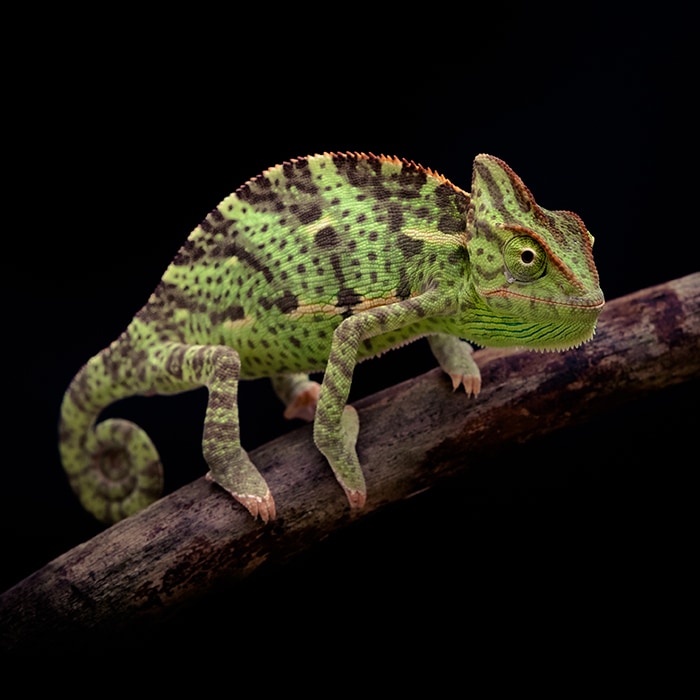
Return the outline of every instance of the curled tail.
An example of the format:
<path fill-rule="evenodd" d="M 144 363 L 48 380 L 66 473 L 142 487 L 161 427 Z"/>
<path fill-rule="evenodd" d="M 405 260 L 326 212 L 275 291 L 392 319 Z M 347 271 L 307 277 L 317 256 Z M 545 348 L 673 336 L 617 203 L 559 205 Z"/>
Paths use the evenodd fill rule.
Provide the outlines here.
<path fill-rule="evenodd" d="M 139 392 L 129 380 L 131 373 L 128 368 L 121 368 L 116 358 L 119 340 L 89 360 L 72 380 L 64 396 L 60 412 L 59 431 L 59 446 L 62 463 L 72 486 L 84 508 L 104 523 L 113 523 L 143 509 L 161 496 L 163 480 L 159 456 L 149 437 L 140 427 L 126 420 L 112 418 L 96 423 L 101 411 L 112 402 Z"/>

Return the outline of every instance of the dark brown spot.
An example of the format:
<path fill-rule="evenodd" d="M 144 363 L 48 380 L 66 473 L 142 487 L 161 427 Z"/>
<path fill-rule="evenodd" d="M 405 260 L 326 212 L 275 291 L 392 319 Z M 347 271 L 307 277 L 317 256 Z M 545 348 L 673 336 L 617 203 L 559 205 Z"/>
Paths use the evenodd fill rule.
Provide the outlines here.
<path fill-rule="evenodd" d="M 274 277 L 269 268 L 250 252 L 244 248 L 232 242 L 226 245 L 224 249 L 224 254 L 227 258 L 236 256 L 240 261 L 246 264 L 254 270 L 262 274 L 268 284 L 271 283 Z"/>
<path fill-rule="evenodd" d="M 315 203 L 310 203 L 303 206 L 296 204 L 290 205 L 290 210 L 297 218 L 301 224 L 306 225 L 318 220 L 323 214 L 322 210 L 319 204 L 314 202 Z"/>
<path fill-rule="evenodd" d="M 390 202 L 388 206 L 389 228 L 390 232 L 399 232 L 403 226 L 404 218 L 402 205 L 396 202 Z"/>
<path fill-rule="evenodd" d="M 396 242 L 398 247 L 401 251 L 405 258 L 409 258 L 421 253 L 425 244 L 423 241 L 407 236 L 404 234 L 398 234 Z"/>
<path fill-rule="evenodd" d="M 403 300 L 411 296 L 411 288 L 409 280 L 405 269 L 402 269 L 400 272 L 399 282 L 396 294 L 399 299 Z"/>
<path fill-rule="evenodd" d="M 289 291 L 285 291 L 282 297 L 274 301 L 274 305 L 279 309 L 282 314 L 287 314 L 292 312 L 298 308 L 298 298 Z"/>
<path fill-rule="evenodd" d="M 321 248 L 334 248 L 338 246 L 339 242 L 339 238 L 337 233 L 333 227 L 327 226 L 318 231 L 315 236 L 315 244 Z"/>
<path fill-rule="evenodd" d="M 355 290 L 347 288 L 339 290 L 338 297 L 338 306 L 347 306 L 351 307 L 358 304 L 362 302 L 362 297 Z"/>
<path fill-rule="evenodd" d="M 337 253 L 333 253 L 330 257 L 330 262 L 339 285 L 342 288 L 345 284 L 344 266 L 342 260 L 341 256 Z"/>

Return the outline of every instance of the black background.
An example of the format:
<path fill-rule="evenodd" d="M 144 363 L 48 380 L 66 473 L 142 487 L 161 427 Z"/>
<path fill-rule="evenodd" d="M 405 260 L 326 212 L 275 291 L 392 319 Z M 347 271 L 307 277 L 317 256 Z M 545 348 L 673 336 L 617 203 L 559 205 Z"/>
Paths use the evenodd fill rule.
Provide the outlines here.
<path fill-rule="evenodd" d="M 422 16 L 378 19 L 368 7 L 327 18 L 302 9 L 285 17 L 267 10 L 202 18 L 180 17 L 177 26 L 124 15 L 104 20 L 55 17 L 61 31 L 28 32 L 26 50 L 7 80 L 6 169 L 3 348 L 6 367 L 0 591 L 101 530 L 79 507 L 64 479 L 56 448 L 56 420 L 62 393 L 81 364 L 117 336 L 146 299 L 187 234 L 216 203 L 248 178 L 283 159 L 331 149 L 395 154 L 429 166 L 469 190 L 472 157 L 483 151 L 508 161 L 546 208 L 575 210 L 596 237 L 595 253 L 604 291 L 609 299 L 698 270 L 695 181 L 685 176 L 694 135 L 688 18 L 668 11 L 664 18 L 567 9 L 566 16 L 495 9 L 470 18 L 437 6 Z M 686 386 L 505 455 L 498 463 L 351 528 L 278 572 L 263 575 L 167 631 L 169 642 L 187 644 L 180 634 L 226 628 L 232 645 L 254 630 L 314 628 L 317 636 L 333 630 L 374 627 L 394 643 L 423 624 L 428 639 L 441 638 L 443 625 L 473 635 L 477 618 L 484 628 L 545 620 L 554 634 L 575 625 L 617 624 L 600 611 L 609 607 L 637 626 L 636 601 L 651 574 L 684 577 L 665 541 L 678 541 L 668 520 L 675 498 L 692 458 L 681 459 L 697 420 L 693 389 Z M 206 394 L 126 402 L 117 411 L 147 427 L 163 457 L 168 492 L 204 474 L 199 442 Z M 267 382 L 245 384 L 241 399 L 243 439 L 250 449 L 289 428 Z M 435 366 L 421 343 L 357 368 L 355 398 Z"/>

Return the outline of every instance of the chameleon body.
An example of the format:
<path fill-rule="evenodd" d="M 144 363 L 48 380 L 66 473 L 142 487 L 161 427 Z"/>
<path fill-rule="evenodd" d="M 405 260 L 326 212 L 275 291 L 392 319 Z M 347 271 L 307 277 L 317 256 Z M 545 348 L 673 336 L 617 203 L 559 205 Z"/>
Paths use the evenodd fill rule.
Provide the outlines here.
<path fill-rule="evenodd" d="M 159 496 L 162 480 L 159 457 L 146 433 L 121 418 L 97 422 L 101 411 L 111 402 L 132 395 L 170 394 L 205 386 L 209 389 L 202 448 L 212 479 L 264 522 L 275 517 L 275 503 L 267 485 L 240 444 L 237 406 L 238 380 L 267 376 L 286 405 L 285 416 L 314 420 L 314 441 L 330 464 L 352 507 L 364 506 L 366 487 L 355 448 L 359 425 L 356 411 L 346 404 L 355 363 L 425 335 L 439 363 L 457 387 L 477 395 L 481 380 L 467 341 L 486 346 L 519 346 L 544 350 L 566 350 L 591 338 L 604 301 L 592 254 L 593 239 L 577 214 L 542 209 L 512 168 L 493 156 L 479 154 L 474 161 L 471 194 L 457 187 L 443 176 L 404 159 L 355 153 L 326 153 L 283 162 L 248 181 L 211 211 L 186 240 L 149 299 L 120 337 L 85 364 L 67 388 L 60 415 L 60 452 L 71 484 L 84 506 L 103 522 L 113 522 L 141 509 Z M 320 385 L 307 376 L 315 371 L 325 372 Z"/>

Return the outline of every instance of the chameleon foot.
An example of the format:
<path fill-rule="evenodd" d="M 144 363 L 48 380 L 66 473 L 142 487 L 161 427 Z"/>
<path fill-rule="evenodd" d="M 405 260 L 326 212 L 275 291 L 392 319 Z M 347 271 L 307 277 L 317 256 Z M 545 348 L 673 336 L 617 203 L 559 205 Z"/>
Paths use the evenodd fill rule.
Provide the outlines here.
<path fill-rule="evenodd" d="M 314 420 L 315 415 L 320 393 L 320 384 L 314 381 L 308 381 L 299 387 L 299 389 L 292 397 L 284 412 L 284 418 L 289 419 L 297 418 L 310 422 Z"/>
<path fill-rule="evenodd" d="M 361 509 L 365 507 L 366 501 L 366 490 L 364 491 L 354 490 L 343 487 L 348 500 L 349 504 L 352 509 Z"/>
<path fill-rule="evenodd" d="M 476 397 L 480 393 L 481 385 L 481 377 L 472 375 L 450 374 L 453 387 L 453 391 L 458 389 L 463 384 L 465 391 L 468 396 L 472 395 Z"/>
<path fill-rule="evenodd" d="M 327 459 L 340 485 L 345 493 L 351 508 L 363 508 L 366 502 L 366 487 L 365 482 L 356 451 L 356 445 L 359 429 L 359 419 L 356 410 L 351 406 L 346 405 L 341 416 L 339 430 L 331 432 L 325 429 L 324 424 L 317 419 L 314 428 L 314 438 L 317 446 Z"/>
<path fill-rule="evenodd" d="M 266 493 L 262 496 L 238 494 L 228 489 L 226 489 L 231 496 L 245 507 L 254 518 L 260 517 L 263 523 L 265 523 L 276 518 L 276 510 L 274 500 L 268 488 Z M 209 481 L 220 485 L 209 471 L 205 478 Z"/>
<path fill-rule="evenodd" d="M 259 516 L 262 522 L 265 523 L 276 518 L 276 510 L 273 498 L 268 488 L 268 490 L 264 497 L 252 496 L 246 496 L 234 495 L 234 498 L 242 504 L 250 513 L 254 519 Z"/>
<path fill-rule="evenodd" d="M 234 457 L 229 457 L 224 460 L 220 458 L 214 462 L 210 461 L 210 469 L 205 478 L 218 484 L 246 508 L 254 518 L 260 517 L 265 523 L 276 516 L 275 504 L 270 491 L 264 479 L 250 460 L 245 450 L 239 449 Z M 224 466 L 220 466 L 223 460 Z"/>
<path fill-rule="evenodd" d="M 454 391 L 463 385 L 467 395 L 477 396 L 481 388 L 481 380 L 480 371 L 472 356 L 473 350 L 469 344 L 453 336 L 439 333 L 428 337 L 431 349 L 444 372 L 450 376 Z"/>

